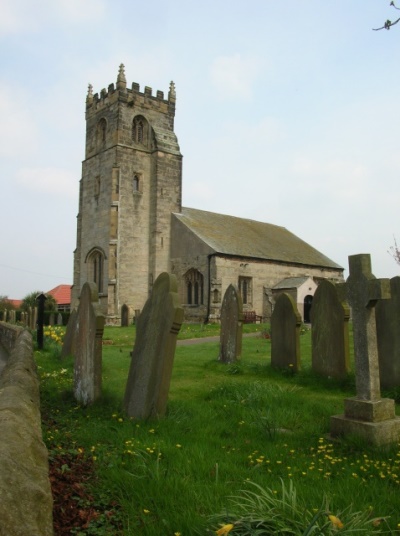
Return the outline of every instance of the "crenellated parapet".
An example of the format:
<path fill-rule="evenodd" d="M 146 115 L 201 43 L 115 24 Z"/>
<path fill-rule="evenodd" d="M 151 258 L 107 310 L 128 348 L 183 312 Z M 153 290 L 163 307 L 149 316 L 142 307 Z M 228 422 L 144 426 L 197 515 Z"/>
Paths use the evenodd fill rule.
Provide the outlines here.
<path fill-rule="evenodd" d="M 164 92 L 159 90 L 153 96 L 153 89 L 146 85 L 141 93 L 140 86 L 137 82 L 132 83 L 131 88 L 128 89 L 123 64 L 120 64 L 116 85 L 110 84 L 107 89 L 103 88 L 99 93 L 93 93 L 93 86 L 89 83 L 86 101 L 86 117 L 96 114 L 104 108 L 118 101 L 123 101 L 129 106 L 133 107 L 135 106 L 167 114 L 174 117 L 175 113 L 176 95 L 175 84 L 171 81 L 167 99 L 164 98 Z"/>

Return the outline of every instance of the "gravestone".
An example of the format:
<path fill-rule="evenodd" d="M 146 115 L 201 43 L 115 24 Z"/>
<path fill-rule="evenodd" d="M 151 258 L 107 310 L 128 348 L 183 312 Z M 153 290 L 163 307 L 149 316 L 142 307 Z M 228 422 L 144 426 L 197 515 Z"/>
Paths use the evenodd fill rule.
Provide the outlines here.
<path fill-rule="evenodd" d="M 76 338 L 77 330 L 77 310 L 73 309 L 70 314 L 70 316 L 66 328 L 61 354 L 61 359 L 69 355 L 75 355 Z"/>
<path fill-rule="evenodd" d="M 178 332 L 183 321 L 184 312 L 178 301 L 176 276 L 163 272 L 155 281 L 152 292 L 137 320 L 136 339 L 134 346 L 124 400 L 124 409 L 130 417 L 142 419 L 164 415 L 166 411 L 168 395 Z"/>
<path fill-rule="evenodd" d="M 98 299 L 98 293 L 96 284 L 92 282 L 86 282 L 82 288 L 77 314 L 76 329 L 74 341 L 74 396 L 79 403 L 85 406 L 92 403 L 101 396 L 102 370 L 102 341 L 105 319 L 104 315 L 101 311 Z"/>
<path fill-rule="evenodd" d="M 123 327 L 127 327 L 129 324 L 129 307 L 125 304 L 123 304 L 121 308 L 121 326 Z"/>
<path fill-rule="evenodd" d="M 357 393 L 355 398 L 346 399 L 344 403 L 345 409 L 344 415 L 340 415 L 331 417 L 331 433 L 332 437 L 347 435 L 359 436 L 375 446 L 400 441 L 400 418 L 395 417 L 395 410 L 394 399 L 381 399 L 376 328 L 375 305 L 378 300 L 390 298 L 390 287 L 388 279 L 377 279 L 372 275 L 370 255 L 366 254 L 349 256 L 349 270 L 350 274 L 344 286 L 347 298 L 352 309 L 356 388 Z"/>
<path fill-rule="evenodd" d="M 276 368 L 289 369 L 296 373 L 300 368 L 300 336 L 301 316 L 292 297 L 286 293 L 281 293 L 277 299 L 271 318 L 271 365 Z"/>
<path fill-rule="evenodd" d="M 61 312 L 59 312 L 57 316 L 57 325 L 59 326 L 63 326 L 63 318 Z"/>
<path fill-rule="evenodd" d="M 379 301 L 376 307 L 376 316 L 377 332 L 379 363 L 380 379 L 381 388 L 388 389 L 400 386 L 400 277 L 396 276 L 390 280 L 391 299 Z"/>
<path fill-rule="evenodd" d="M 49 316 L 49 324 L 50 326 L 54 326 L 55 322 L 55 316 L 54 312 L 51 312 Z"/>
<path fill-rule="evenodd" d="M 38 349 L 41 350 L 43 349 L 44 327 L 44 316 L 45 302 L 48 298 L 42 293 L 37 296 L 36 300 L 38 304 L 37 313 L 37 341 Z"/>
<path fill-rule="evenodd" d="M 349 371 L 349 330 L 348 323 L 350 315 L 350 311 L 347 303 L 339 295 L 339 291 L 337 286 L 327 280 L 323 280 L 319 285 L 314 296 L 311 314 L 312 326 L 312 368 L 314 372 L 325 377 L 330 377 L 338 379 L 345 378 Z"/>
<path fill-rule="evenodd" d="M 220 346 L 219 361 L 226 363 L 231 363 L 236 361 L 241 356 L 242 344 L 243 318 L 243 310 L 242 299 L 238 290 L 234 285 L 230 284 L 225 293 L 222 304 L 220 319 L 221 323 L 220 340 Z"/>

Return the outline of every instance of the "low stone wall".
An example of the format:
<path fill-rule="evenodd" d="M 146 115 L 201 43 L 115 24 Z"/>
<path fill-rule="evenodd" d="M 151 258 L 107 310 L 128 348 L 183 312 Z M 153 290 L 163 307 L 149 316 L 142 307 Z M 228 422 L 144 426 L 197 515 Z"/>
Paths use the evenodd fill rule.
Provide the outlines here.
<path fill-rule="evenodd" d="M 0 322 L 0 343 L 9 354 L 14 347 L 17 339 L 18 335 L 22 333 L 23 329 L 22 327 L 9 324 L 5 322 Z"/>
<path fill-rule="evenodd" d="M 0 331 L 0 341 L 4 347 L 14 338 L 14 343 L 6 364 L 0 376 L 0 536 L 53 536 L 52 509 L 52 496 L 48 473 L 48 452 L 42 440 L 39 389 L 39 384 L 33 354 L 32 334 L 25 330 L 14 331 L 14 327 L 1 322 Z"/>

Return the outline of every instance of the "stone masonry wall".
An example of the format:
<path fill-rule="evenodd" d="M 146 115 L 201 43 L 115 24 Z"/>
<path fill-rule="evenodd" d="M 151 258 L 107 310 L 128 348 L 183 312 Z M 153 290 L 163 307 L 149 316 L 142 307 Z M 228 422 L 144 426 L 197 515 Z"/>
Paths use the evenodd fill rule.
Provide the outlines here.
<path fill-rule="evenodd" d="M 15 336 L 15 343 L 0 378 L 0 536 L 53 536 L 52 509 L 52 497 L 48 474 L 48 452 L 42 440 L 39 393 L 39 382 L 33 357 L 32 337 L 28 331 L 21 331 L 17 337 L 15 327 L 1 322 L 0 331 L 0 342 L 4 345 Z"/>

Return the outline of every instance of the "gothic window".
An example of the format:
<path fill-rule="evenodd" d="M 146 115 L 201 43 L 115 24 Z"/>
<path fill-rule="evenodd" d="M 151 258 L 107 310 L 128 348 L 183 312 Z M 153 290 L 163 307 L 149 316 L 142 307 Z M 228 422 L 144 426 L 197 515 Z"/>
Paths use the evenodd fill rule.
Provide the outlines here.
<path fill-rule="evenodd" d="M 133 180 L 133 191 L 135 192 L 139 192 L 140 190 L 139 185 L 140 187 L 140 180 L 138 175 L 136 174 L 135 173 Z"/>
<path fill-rule="evenodd" d="M 242 299 L 243 305 L 247 304 L 251 305 L 252 301 L 252 278 L 248 277 L 239 277 L 239 283 L 238 281 L 239 291 L 240 292 Z"/>
<path fill-rule="evenodd" d="M 191 269 L 184 276 L 187 294 L 187 305 L 202 305 L 204 297 L 203 296 L 203 275 L 199 271 L 195 269 Z"/>
<path fill-rule="evenodd" d="M 99 122 L 97 126 L 96 138 L 97 140 L 97 146 L 100 147 L 104 146 L 104 145 L 106 141 L 106 135 L 107 123 L 106 121 L 103 117 Z"/>
<path fill-rule="evenodd" d="M 145 118 L 141 116 L 136 116 L 133 121 L 132 128 L 132 141 L 137 144 L 145 145 L 147 144 L 148 128 L 148 124 Z"/>
<path fill-rule="evenodd" d="M 90 254 L 87 259 L 88 265 L 88 280 L 96 283 L 99 294 L 103 293 L 104 287 L 104 256 L 102 252 L 95 248 Z"/>

